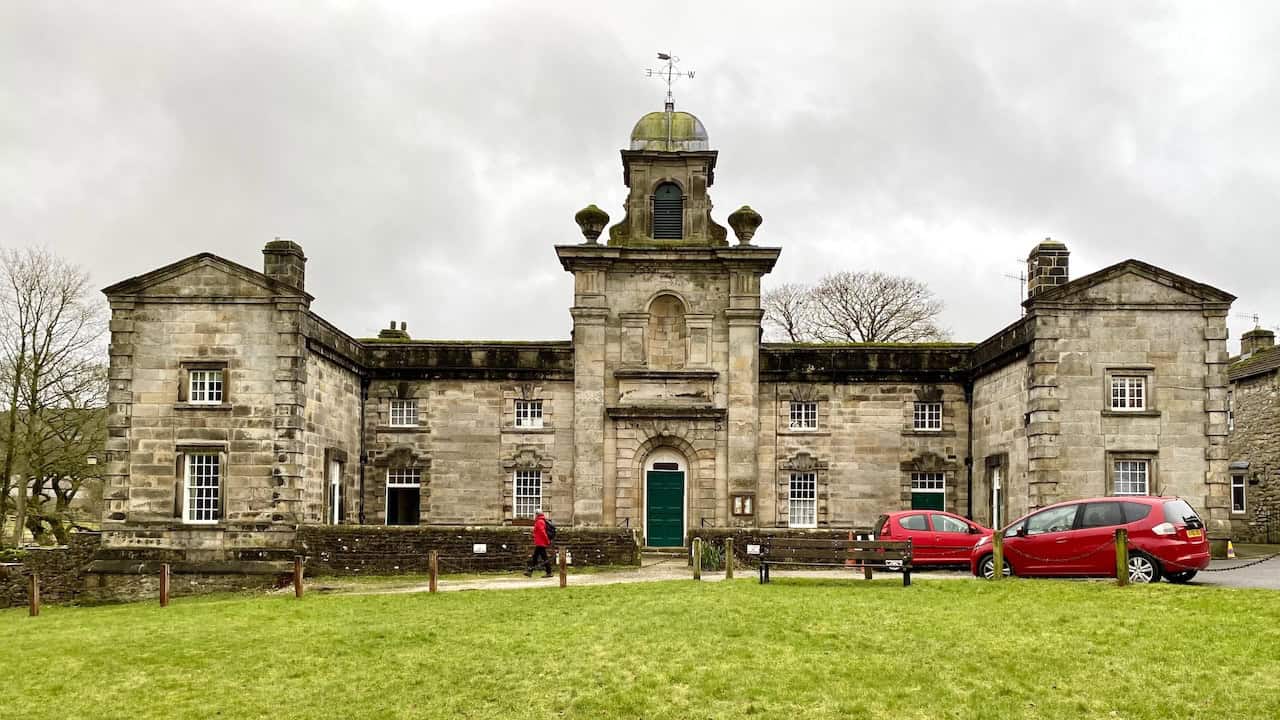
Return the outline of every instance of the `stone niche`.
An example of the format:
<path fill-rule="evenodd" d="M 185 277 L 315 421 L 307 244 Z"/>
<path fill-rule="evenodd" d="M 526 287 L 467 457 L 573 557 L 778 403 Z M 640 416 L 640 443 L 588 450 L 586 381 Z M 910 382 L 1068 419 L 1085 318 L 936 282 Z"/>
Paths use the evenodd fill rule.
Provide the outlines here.
<path fill-rule="evenodd" d="M 713 400 L 714 383 L 719 374 L 716 370 L 672 370 L 618 369 L 613 373 L 618 385 L 618 406 L 647 406 L 651 405 L 668 406 L 711 407 Z"/>

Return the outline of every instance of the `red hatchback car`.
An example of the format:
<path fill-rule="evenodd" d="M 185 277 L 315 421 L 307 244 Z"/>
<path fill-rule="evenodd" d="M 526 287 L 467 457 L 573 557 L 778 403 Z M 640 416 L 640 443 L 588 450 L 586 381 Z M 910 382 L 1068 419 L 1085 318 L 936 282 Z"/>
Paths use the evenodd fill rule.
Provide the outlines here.
<path fill-rule="evenodd" d="M 910 539 L 912 543 L 912 565 L 968 565 L 972 549 L 980 538 L 989 537 L 994 531 L 965 518 L 946 512 L 930 510 L 912 510 L 895 512 L 880 516 L 874 525 L 877 539 L 898 541 Z"/>
<path fill-rule="evenodd" d="M 1177 497 L 1120 496 L 1068 501 L 1046 507 L 1017 520 L 1004 530 L 1004 552 L 1005 572 L 1021 576 L 1092 576 L 1115 577 L 1114 533 L 1117 528 L 1126 528 L 1129 540 L 1129 579 L 1135 583 L 1157 582 L 1162 576 L 1173 583 L 1186 583 L 1210 563 L 1209 548 L 1201 518 L 1187 502 Z M 984 538 L 972 550 L 970 568 L 975 575 L 989 579 L 993 574 L 993 553 L 990 538 Z"/>

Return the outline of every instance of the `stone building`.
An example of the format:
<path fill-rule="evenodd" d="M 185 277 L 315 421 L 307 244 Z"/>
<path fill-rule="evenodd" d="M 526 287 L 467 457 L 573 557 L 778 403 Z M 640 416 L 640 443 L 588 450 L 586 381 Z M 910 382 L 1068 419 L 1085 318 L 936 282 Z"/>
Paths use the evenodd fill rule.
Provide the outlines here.
<path fill-rule="evenodd" d="M 1230 514 L 1233 539 L 1246 542 L 1280 542 L 1280 348 L 1276 347 L 1274 333 L 1270 330 L 1256 328 L 1242 336 L 1241 353 L 1229 367 L 1229 381 Z"/>
<path fill-rule="evenodd" d="M 261 273 L 205 252 L 106 288 L 112 311 L 110 436 L 106 469 L 105 546 L 162 548 L 212 562 L 290 543 L 299 524 L 505 525 L 520 522 L 542 508 L 564 527 L 631 527 L 648 546 L 678 546 L 698 527 L 839 528 L 866 526 L 883 511 L 912 507 L 946 508 L 991 525 L 1056 500 L 1115 492 L 1188 496 L 1205 514 L 1212 539 L 1229 534 L 1226 317 L 1233 296 L 1133 259 L 1070 281 L 1067 247 L 1047 240 L 1028 255 L 1029 290 L 1021 318 L 980 344 L 813 345 L 761 343 L 760 281 L 779 260 L 780 249 L 753 244 L 760 216 L 745 206 L 726 217 L 737 241 L 713 218 L 710 194 L 718 157 L 697 117 L 668 108 L 641 118 L 621 156 L 628 197 L 619 223 L 591 205 L 576 215 L 585 241 L 553 247 L 563 268 L 574 275 L 572 339 L 546 342 L 414 341 L 402 322 L 366 339 L 353 338 L 311 312 L 302 247 L 283 239 L 266 244 Z"/>

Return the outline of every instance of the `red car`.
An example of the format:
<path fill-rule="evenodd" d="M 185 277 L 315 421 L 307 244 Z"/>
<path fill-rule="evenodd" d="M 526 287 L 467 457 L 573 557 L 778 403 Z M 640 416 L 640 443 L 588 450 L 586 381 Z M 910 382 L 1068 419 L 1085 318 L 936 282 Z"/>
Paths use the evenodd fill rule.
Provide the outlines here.
<path fill-rule="evenodd" d="M 1004 551 L 1005 573 L 1023 576 L 1092 576 L 1115 577 L 1114 533 L 1117 528 L 1126 528 L 1129 540 L 1129 580 L 1135 583 L 1157 582 L 1162 576 L 1173 583 L 1186 583 L 1210 563 L 1209 547 L 1202 520 L 1187 502 L 1176 497 L 1119 496 L 1068 501 L 1046 507 L 1017 520 L 1004 530 Z M 972 549 L 970 569 L 977 576 L 989 578 L 993 575 L 993 554 L 991 541 L 985 537 Z"/>
<path fill-rule="evenodd" d="M 879 517 L 874 525 L 877 539 L 898 541 L 910 539 L 912 543 L 912 565 L 968 565 L 972 549 L 980 538 L 989 537 L 993 531 L 958 515 L 934 510 L 911 510 L 894 512 Z"/>

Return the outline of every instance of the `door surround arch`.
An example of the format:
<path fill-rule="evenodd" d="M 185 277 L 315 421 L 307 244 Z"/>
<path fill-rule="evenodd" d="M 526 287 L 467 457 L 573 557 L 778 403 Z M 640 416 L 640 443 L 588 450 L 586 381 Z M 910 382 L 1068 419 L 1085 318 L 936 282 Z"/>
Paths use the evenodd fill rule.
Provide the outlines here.
<path fill-rule="evenodd" d="M 650 492 L 649 473 L 654 472 L 679 472 L 681 476 L 681 506 L 680 513 L 681 529 L 679 546 L 684 546 L 684 538 L 688 530 L 689 490 L 690 464 L 684 452 L 672 445 L 662 444 L 651 449 L 644 457 L 641 467 L 641 476 L 643 484 L 643 503 L 641 509 L 642 526 L 646 545 L 653 545 L 650 541 Z"/>

